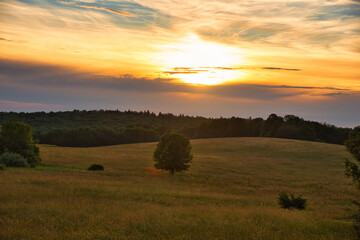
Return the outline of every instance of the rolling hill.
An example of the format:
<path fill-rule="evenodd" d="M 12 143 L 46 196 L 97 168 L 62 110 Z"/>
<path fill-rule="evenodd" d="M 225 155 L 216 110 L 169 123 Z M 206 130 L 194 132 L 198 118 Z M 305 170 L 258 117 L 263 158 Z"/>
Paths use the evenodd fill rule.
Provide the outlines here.
<path fill-rule="evenodd" d="M 45 145 L 40 145 L 44 166 L 33 169 L 8 169 L 0 172 L 0 180 L 2 184 L 0 198 L 0 239 L 7 239 L 351 239 L 355 238 L 350 218 L 352 206 L 351 201 L 358 196 L 351 182 L 344 175 L 343 158 L 349 157 L 344 146 L 314 142 L 268 138 L 219 138 L 192 140 L 194 159 L 189 171 L 172 176 L 166 173 L 153 168 L 152 155 L 157 143 L 145 143 L 89 148 L 68 148 Z M 305 211 L 280 209 L 276 198 L 281 191 L 302 195 L 309 202 Z M 106 169 L 102 172 L 90 172 L 85 170 L 93 163 L 102 164 Z"/>

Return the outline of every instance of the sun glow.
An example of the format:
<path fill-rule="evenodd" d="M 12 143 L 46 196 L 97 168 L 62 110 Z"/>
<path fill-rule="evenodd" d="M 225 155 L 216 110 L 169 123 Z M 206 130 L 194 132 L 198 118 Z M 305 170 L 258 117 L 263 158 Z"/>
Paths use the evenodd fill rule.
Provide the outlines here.
<path fill-rule="evenodd" d="M 213 85 L 220 84 L 227 81 L 232 81 L 237 79 L 243 75 L 238 66 L 244 62 L 240 50 L 236 48 L 214 43 L 207 42 L 203 41 L 194 35 L 192 35 L 183 39 L 178 43 L 165 46 L 165 52 L 161 55 L 162 63 L 164 67 L 162 73 L 166 75 L 186 83 L 196 84 Z"/>

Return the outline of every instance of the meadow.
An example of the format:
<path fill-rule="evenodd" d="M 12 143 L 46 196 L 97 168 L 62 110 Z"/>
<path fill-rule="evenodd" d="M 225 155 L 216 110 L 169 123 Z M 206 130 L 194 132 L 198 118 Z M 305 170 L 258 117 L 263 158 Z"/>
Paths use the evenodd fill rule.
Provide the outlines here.
<path fill-rule="evenodd" d="M 69 148 L 44 145 L 39 146 L 44 165 L 33 169 L 21 169 L 9 168 L 0 172 L 0 239 L 159 239 L 327 239 L 354 239 L 355 235 L 352 227 L 351 216 L 354 209 L 351 200 L 360 197 L 350 180 L 344 176 L 343 159 L 350 156 L 342 145 L 294 140 L 267 138 L 221 138 L 213 139 L 192 140 L 194 159 L 189 171 L 173 175 L 153 168 L 152 154 L 157 143 L 144 143 L 88 148 Z M 282 191 L 302 195 L 309 202 L 305 211 L 281 209 L 277 201 L 278 194 Z M 86 170 L 93 162 L 105 166 L 105 171 L 93 172 Z"/>

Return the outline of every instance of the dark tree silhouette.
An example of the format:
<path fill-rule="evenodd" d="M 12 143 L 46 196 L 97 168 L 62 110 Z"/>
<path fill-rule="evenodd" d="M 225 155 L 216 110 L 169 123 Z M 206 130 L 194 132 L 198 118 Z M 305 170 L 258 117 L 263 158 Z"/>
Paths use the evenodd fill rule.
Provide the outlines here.
<path fill-rule="evenodd" d="M 165 133 L 161 138 L 155 150 L 154 155 L 154 159 L 155 163 L 154 166 L 159 169 L 162 169 L 170 171 L 172 175 L 173 173 L 181 171 L 188 170 L 193 157 L 191 151 L 191 147 L 189 139 L 184 136 L 184 135 L 176 133 Z"/>
<path fill-rule="evenodd" d="M 6 121 L 3 125 L 0 134 L 0 141 L 1 149 L 0 151 L 5 152 L 9 152 L 16 153 L 20 155 L 25 158 L 30 166 L 33 167 L 41 163 L 39 152 L 39 148 L 35 145 L 32 134 L 32 129 L 29 125 L 17 120 L 14 119 Z"/>
<path fill-rule="evenodd" d="M 357 126 L 351 133 L 350 131 L 349 137 L 345 142 L 346 147 L 348 151 L 352 154 L 353 158 L 359 163 L 357 163 L 348 159 L 345 160 L 345 170 L 346 176 L 347 176 L 353 180 L 359 190 L 360 190 L 360 171 L 359 166 L 360 160 L 360 126 Z M 357 235 L 358 239 L 360 239 L 360 202 L 358 201 L 354 201 L 354 202 L 359 208 L 358 212 L 355 216 L 354 221 L 354 225 Z"/>

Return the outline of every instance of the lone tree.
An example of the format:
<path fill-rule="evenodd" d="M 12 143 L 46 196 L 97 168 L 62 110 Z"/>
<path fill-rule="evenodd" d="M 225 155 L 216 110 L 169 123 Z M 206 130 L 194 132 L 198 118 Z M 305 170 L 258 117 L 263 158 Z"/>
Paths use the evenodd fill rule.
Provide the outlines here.
<path fill-rule="evenodd" d="M 356 127 L 354 130 L 350 132 L 349 137 L 345 142 L 346 147 L 348 151 L 352 154 L 353 158 L 360 163 L 360 126 Z M 345 162 L 345 172 L 346 176 L 347 176 L 353 180 L 356 185 L 356 186 L 360 191 L 360 173 L 359 164 L 348 159 L 346 159 Z M 354 201 L 354 202 L 359 208 L 358 212 L 355 216 L 354 222 L 354 226 L 357 234 L 358 239 L 360 239 L 360 202 L 358 201 Z"/>
<path fill-rule="evenodd" d="M 165 133 L 161 138 L 156 148 L 153 156 L 155 162 L 154 166 L 158 169 L 162 169 L 170 171 L 172 175 L 173 173 L 181 171 L 188 170 L 193 157 L 191 153 L 191 147 L 189 139 L 184 136 L 184 135 L 176 133 Z"/>
<path fill-rule="evenodd" d="M 5 122 L 2 127 L 0 134 L 0 154 L 5 152 L 16 153 L 20 155 L 26 159 L 28 164 L 32 167 L 34 167 L 42 162 L 39 153 L 39 148 L 35 145 L 32 134 L 32 129 L 29 125 L 14 119 L 12 119 Z"/>

